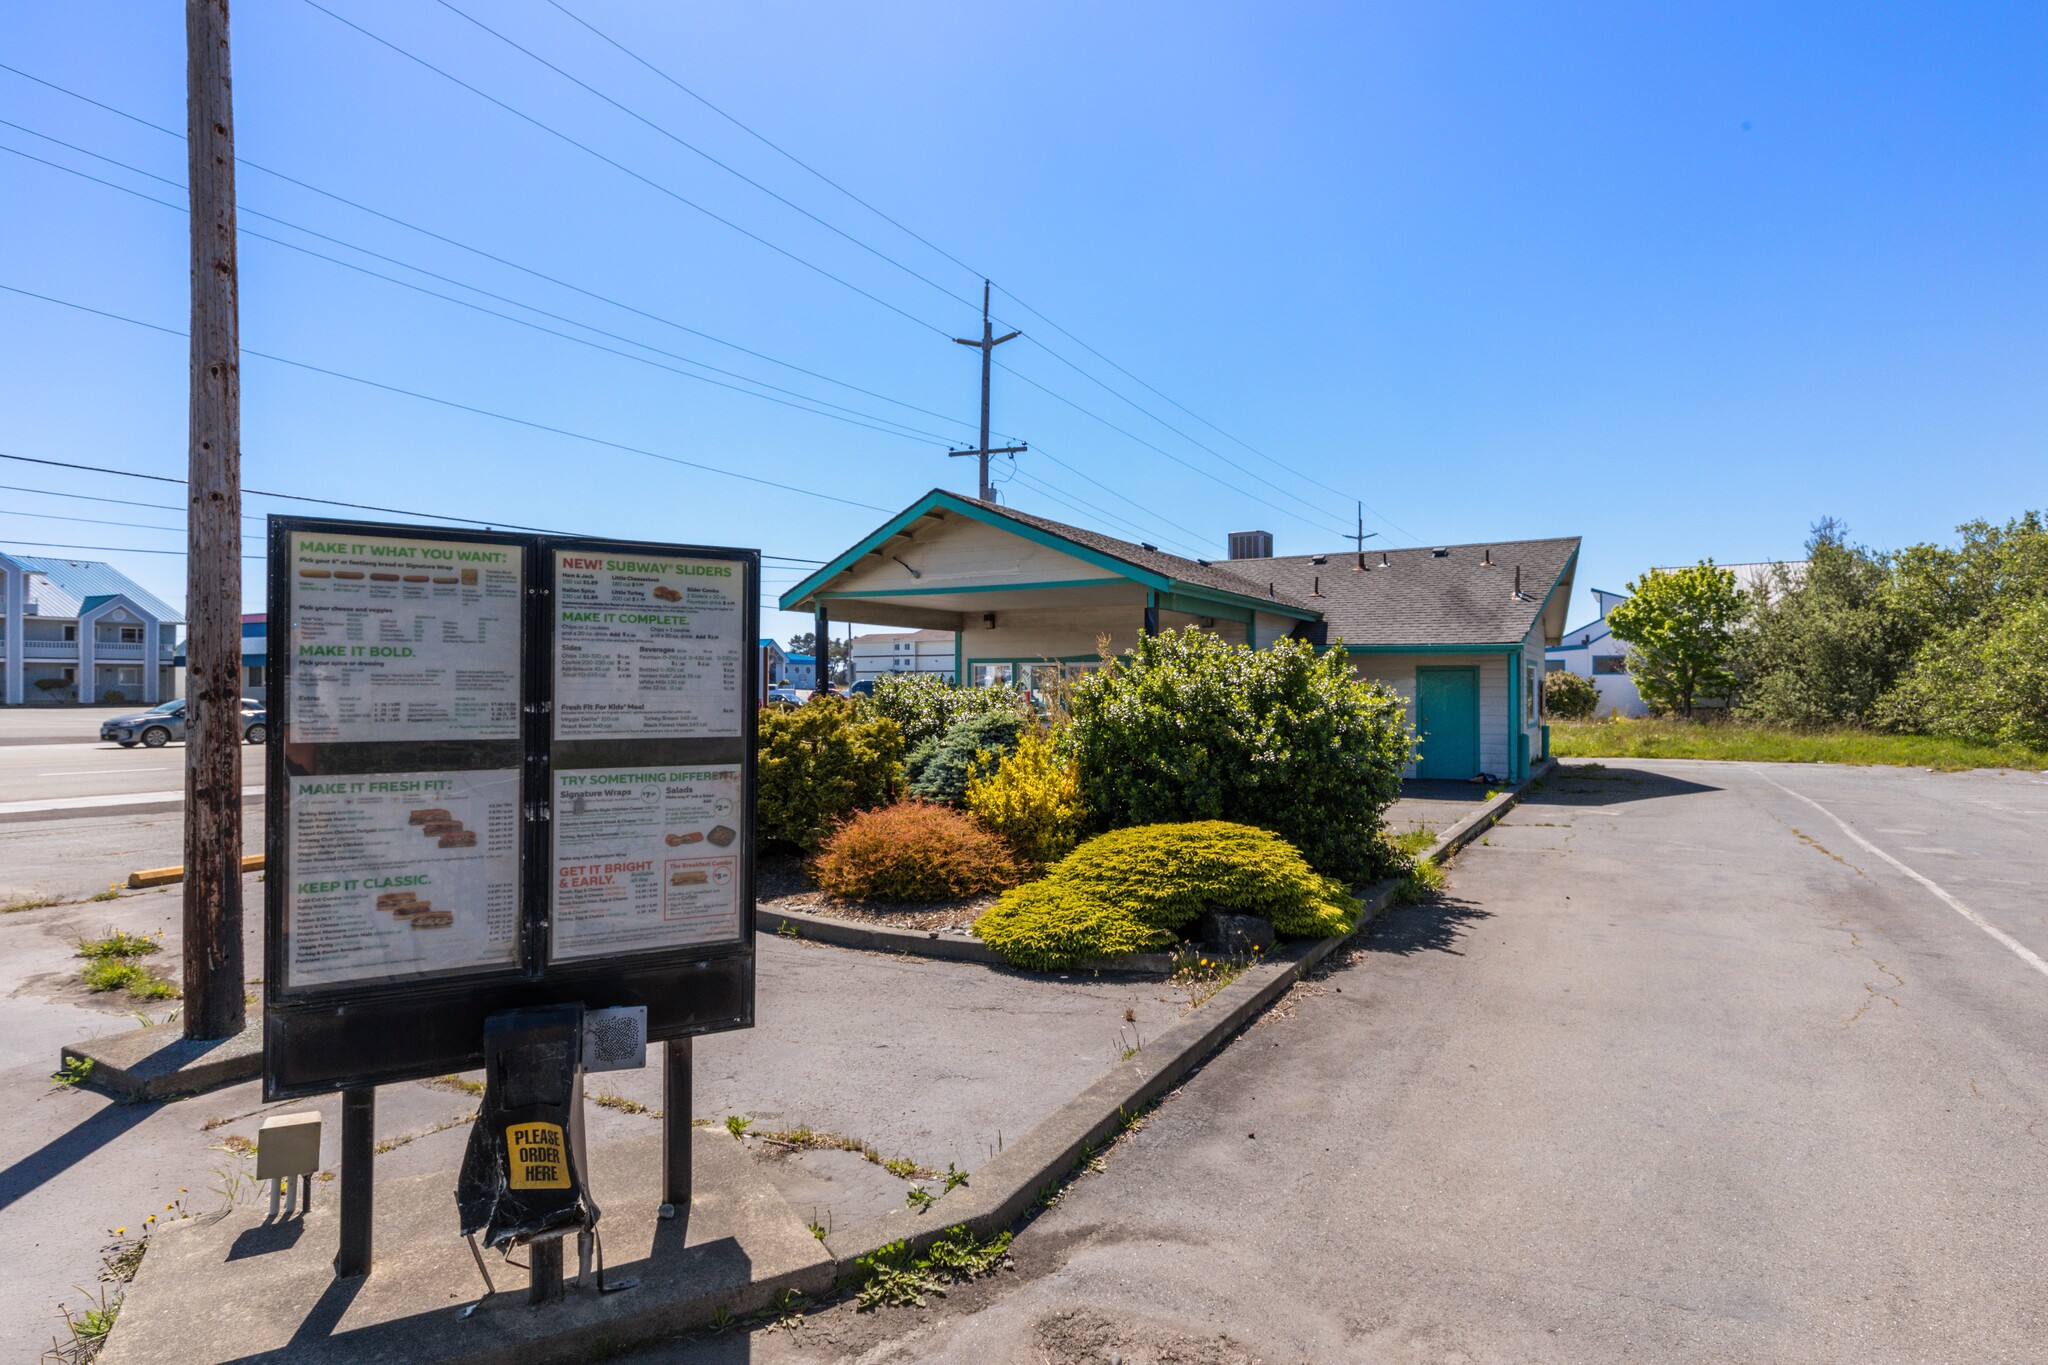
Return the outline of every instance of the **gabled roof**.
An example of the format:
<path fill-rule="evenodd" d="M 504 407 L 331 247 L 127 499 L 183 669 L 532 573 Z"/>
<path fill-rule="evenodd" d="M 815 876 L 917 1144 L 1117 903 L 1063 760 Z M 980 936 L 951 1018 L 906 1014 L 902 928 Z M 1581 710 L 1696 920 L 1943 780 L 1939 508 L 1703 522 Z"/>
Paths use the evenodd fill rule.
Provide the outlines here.
<path fill-rule="evenodd" d="M 1529 634 L 1551 591 L 1572 567 L 1581 540 L 1575 536 L 1562 538 L 1367 552 L 1343 551 L 1323 555 L 1227 560 L 1216 567 L 1264 590 L 1266 583 L 1317 608 L 1328 625 L 1329 638 L 1354 646 L 1422 646 L 1517 644 Z M 1521 573 L 1522 597 L 1514 594 L 1517 567 Z"/>
<path fill-rule="evenodd" d="M 1298 618 L 1315 619 L 1316 607 L 1281 592 L 1269 595 L 1262 586 L 1254 590 L 1245 578 L 1225 572 L 1220 564 L 1205 563 L 1027 513 L 999 504 L 935 489 L 780 597 L 779 607 L 791 611 L 871 551 L 934 511 L 957 513 L 1035 541 L 1052 544 L 1070 554 L 1120 572 L 1135 581 L 1167 592 L 1184 588 L 1218 594 Z"/>
<path fill-rule="evenodd" d="M 161 623 L 183 624 L 183 613 L 148 592 L 108 564 L 102 562 L 13 555 L 5 557 L 20 565 L 29 576 L 25 601 L 34 605 L 37 617 L 72 620 L 110 596 L 124 596 Z"/>

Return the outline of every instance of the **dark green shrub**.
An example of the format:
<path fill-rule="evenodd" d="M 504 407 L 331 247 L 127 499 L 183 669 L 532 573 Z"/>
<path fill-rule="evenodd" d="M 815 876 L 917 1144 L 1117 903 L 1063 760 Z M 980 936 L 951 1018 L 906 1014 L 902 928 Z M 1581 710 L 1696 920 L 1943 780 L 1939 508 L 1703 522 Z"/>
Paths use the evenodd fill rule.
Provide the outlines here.
<path fill-rule="evenodd" d="M 1591 679 L 1568 671 L 1561 670 L 1545 674 L 1542 684 L 1545 715 L 1567 720 L 1581 720 L 1591 718 L 1599 702 L 1599 692 Z"/>
<path fill-rule="evenodd" d="M 1007 845 L 970 816 L 924 801 L 910 801 L 853 815 L 827 837 L 811 864 L 812 875 L 825 890 L 848 899 L 906 902 L 929 902 L 972 896 L 1014 885 L 1023 875 L 1022 867 Z"/>
<path fill-rule="evenodd" d="M 860 714 L 850 701 L 822 696 L 787 712 L 763 711 L 759 717 L 756 806 L 758 835 L 765 842 L 790 844 L 806 851 L 814 849 L 836 825 L 853 812 L 889 804 L 902 792 L 902 736 L 893 720 Z"/>
<path fill-rule="evenodd" d="M 903 734 L 906 751 L 914 751 L 927 741 L 937 741 L 963 716 L 1000 711 L 1021 712 L 1022 694 L 1009 684 L 982 688 L 955 687 L 934 673 L 910 673 L 876 677 L 873 695 L 863 703 L 873 714 L 895 720 Z"/>
<path fill-rule="evenodd" d="M 1384 809 L 1400 796 L 1400 771 L 1412 757 L 1413 741 L 1401 699 L 1383 685 L 1356 680 L 1343 651 L 1286 639 L 1260 651 L 1227 644 L 1193 627 L 1142 639 L 1136 649 L 1074 684 L 1072 732 L 1084 800 L 1097 827 L 1220 819 L 1256 825 L 1288 839 L 1321 873 L 1364 881 L 1382 872 L 1376 837 Z"/>
<path fill-rule="evenodd" d="M 1294 846 L 1268 831 L 1233 822 L 1204 821 L 1125 828 L 1090 839 L 1055 866 L 1045 878 L 1008 892 L 975 922 L 974 932 L 1016 965 L 1049 971 L 1093 958 L 1170 946 L 1206 909 L 1265 917 L 1281 935 L 1323 937 L 1351 932 L 1361 906 L 1337 882 L 1314 872 Z"/>
<path fill-rule="evenodd" d="M 906 769 L 911 794 L 921 799 L 959 806 L 964 801 L 969 775 L 978 754 L 986 754 L 989 760 L 997 760 L 1016 750 L 1025 724 L 1017 710 L 993 710 L 959 717 L 940 739 L 919 745 L 908 757 Z"/>

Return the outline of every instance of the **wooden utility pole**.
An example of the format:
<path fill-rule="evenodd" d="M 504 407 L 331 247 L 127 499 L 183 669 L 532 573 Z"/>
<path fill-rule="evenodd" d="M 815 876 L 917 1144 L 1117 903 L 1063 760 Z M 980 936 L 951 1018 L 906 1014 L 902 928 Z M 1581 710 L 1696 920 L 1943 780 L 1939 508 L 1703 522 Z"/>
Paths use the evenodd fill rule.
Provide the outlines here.
<path fill-rule="evenodd" d="M 977 449 L 949 451 L 949 456 L 975 456 L 979 458 L 979 497 L 984 501 L 994 501 L 994 491 L 990 476 L 990 459 L 991 455 L 1021 453 L 1029 447 L 1023 445 L 994 449 L 990 448 L 990 415 L 992 351 L 994 347 L 1015 338 L 1022 333 L 1014 330 L 1000 338 L 994 337 L 989 315 L 990 283 L 984 280 L 984 330 L 980 341 L 955 338 L 956 344 L 980 348 L 981 354 L 981 396 L 979 444 Z"/>
<path fill-rule="evenodd" d="M 240 1033 L 245 1023 L 242 929 L 240 680 L 241 530 L 239 467 L 239 371 L 237 237 L 227 0 L 187 0 L 188 88 L 188 179 L 190 199 L 191 287 L 188 501 L 186 760 L 183 908 L 184 1034 L 189 1039 L 221 1039 Z"/>

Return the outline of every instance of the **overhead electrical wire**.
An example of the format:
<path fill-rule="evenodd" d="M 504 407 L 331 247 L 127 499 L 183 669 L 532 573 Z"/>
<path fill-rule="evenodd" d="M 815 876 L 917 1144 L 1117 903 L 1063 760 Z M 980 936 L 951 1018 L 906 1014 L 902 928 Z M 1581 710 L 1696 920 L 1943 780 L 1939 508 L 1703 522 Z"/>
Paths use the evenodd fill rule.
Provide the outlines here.
<path fill-rule="evenodd" d="M 770 402 L 933 445 L 950 446 L 950 438 L 746 376 L 505 296 L 266 213 L 244 209 L 242 215 L 263 219 L 505 303 L 740 381 L 789 396 L 780 398 L 630 354 L 406 281 L 246 227 L 238 228 L 239 235 L 279 246 L 432 297 L 587 347 Z M 147 193 L 0 143 L 0 150 L 185 215 L 189 207 L 159 199 Z M 127 171 L 183 189 L 184 184 L 0 118 L 0 125 L 22 131 Z M 889 432 L 879 422 L 902 430 Z M 810 403 L 834 410 L 826 413 Z"/>
<path fill-rule="evenodd" d="M 434 512 L 426 512 L 244 487 L 242 494 L 443 521 L 458 522 L 490 528 L 527 531 L 540 534 L 564 536 L 581 534 L 547 528 Z M 185 486 L 188 480 L 164 475 L 0 452 L 0 459 L 24 463 Z M 173 505 L 138 502 L 110 497 L 7 485 L 0 486 L 13 491 L 174 511 L 186 510 Z M 822 565 L 828 561 L 763 553 L 761 558 L 791 565 Z M 244 518 L 261 520 L 260 514 L 244 513 Z"/>
<path fill-rule="evenodd" d="M 545 0 L 554 9 L 638 65 L 887 224 L 976 278 L 989 278 L 986 272 L 980 271 L 805 161 L 557 0 Z M 1020 307 L 1127 378 L 1215 432 L 1281 470 L 1340 497 L 1355 497 L 1258 449 L 1205 418 L 1118 363 L 1001 284 L 994 287 Z M 1126 402 L 1132 401 L 1037 339 L 1026 339 Z M 1369 506 L 1365 509 L 1392 529 L 1412 534 Z M 1162 422 L 1192 442 L 1193 438 Z"/>
<path fill-rule="evenodd" d="M 327 8 L 316 0 L 301 0 L 305 4 L 465 90 L 672 199 L 923 328 L 943 336 L 949 335 L 943 328 L 900 307 L 748 229 L 533 116 L 467 82 L 440 67 Z"/>
<path fill-rule="evenodd" d="M 404 219 L 308 182 L 302 179 L 238 156 L 237 163 L 243 166 L 330 199 L 334 201 L 428 237 L 503 265 L 534 277 L 620 308 L 649 318 L 688 333 L 777 365 L 868 396 L 874 397 L 883 401 L 947 421 L 957 420 L 946 414 L 923 408 L 856 386 L 778 359 L 711 335 L 681 323 L 644 310 L 623 302 L 570 283 L 557 277 L 487 251 Z M 184 134 L 172 129 L 74 90 L 65 87 L 0 61 L 0 69 L 59 93 L 157 132 L 180 142 L 184 141 Z M 267 214 L 246 209 L 242 211 L 252 216 L 261 217 L 326 240 L 333 241 L 350 249 L 360 251 L 365 254 L 388 260 L 407 269 L 411 269 L 436 278 L 448 279 L 448 277 L 435 275 L 435 273 L 399 260 L 376 253 L 347 242 Z M 1053 462 L 1086 479 L 1118 499 L 1163 522 L 1184 531 L 1201 539 L 1200 534 L 1163 517 L 1148 505 L 1126 495 L 1084 474 L 1062 461 L 1054 459 Z M 9 124 L 32 135 L 107 162 L 166 183 L 182 186 L 177 182 L 149 172 L 126 166 L 126 164 L 63 141 L 18 124 Z M 489 292 L 459 281 L 448 280 L 460 287 L 490 296 Z M 97 180 L 97 178 L 51 162 L 44 163 L 82 176 L 87 179 Z M 518 307 L 526 308 L 535 312 L 545 313 L 545 311 L 514 300 L 504 300 Z M 130 193 L 137 193 L 124 187 L 115 185 L 111 182 L 99 181 Z M 600 330 L 572 320 L 572 325 L 581 326 L 594 331 Z M 1019 439 L 1012 435 L 998 432 L 1007 439 Z M 1085 411 L 1067 400 L 1062 401 L 1068 401 L 1070 406 L 1076 406 L 1078 410 Z M 1043 453 L 1043 446 L 1035 448 Z M 38 158 L 28 157 L 30 160 L 41 160 Z M 26 157 L 27 153 L 16 153 Z M 634 341 L 634 345 L 645 345 Z M 692 362 L 700 365 L 704 362 Z M 294 249 L 305 250 L 295 246 Z M 651 350 L 658 348 L 646 347 Z M 819 174 L 813 170 L 812 174 Z M 821 180 L 826 178 L 820 175 Z M 717 368 L 708 366 L 704 368 Z M 267 238 L 264 240 L 276 240 Z M 821 402 L 825 400 L 813 400 Z"/>
<path fill-rule="evenodd" d="M 309 372 L 316 373 L 541 432 L 561 436 L 730 479 L 872 511 L 890 512 L 889 508 L 745 474 L 584 433 L 417 391 L 318 365 L 244 347 L 240 353 Z M 183 331 L 0 282 L 3 291 L 172 336 L 186 337 Z"/>

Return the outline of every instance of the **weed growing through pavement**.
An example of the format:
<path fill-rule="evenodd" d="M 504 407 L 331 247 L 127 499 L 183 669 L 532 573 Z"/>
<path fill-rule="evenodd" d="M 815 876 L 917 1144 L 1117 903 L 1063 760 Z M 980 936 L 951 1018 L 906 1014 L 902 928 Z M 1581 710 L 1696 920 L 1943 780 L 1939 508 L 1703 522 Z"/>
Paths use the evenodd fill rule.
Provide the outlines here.
<path fill-rule="evenodd" d="M 772 1311 L 771 1328 L 786 1328 L 793 1331 L 801 1322 L 807 1303 L 806 1296 L 800 1291 L 792 1288 L 781 1291 L 776 1297 Z"/>
<path fill-rule="evenodd" d="M 1187 991 L 1190 1009 L 1197 1008 L 1233 982 L 1248 967 L 1262 959 L 1262 952 L 1256 948 L 1250 955 L 1227 956 L 1207 953 L 1197 948 L 1188 948 L 1176 953 L 1169 983 Z M 1136 1051 L 1135 1047 L 1124 1054 L 1126 1058 Z"/>
<path fill-rule="evenodd" d="M 799 939 L 803 937 L 801 928 L 792 921 L 784 920 L 778 927 L 777 932 L 778 936 Z"/>
<path fill-rule="evenodd" d="M 1447 882 L 1447 876 L 1441 864 L 1428 861 L 1419 861 L 1412 866 L 1392 891 L 1392 902 L 1397 905 L 1414 905 L 1428 900 L 1443 890 Z"/>
<path fill-rule="evenodd" d="M 967 1172 L 959 1170 L 955 1164 L 950 1162 L 943 1178 L 944 1182 L 943 1193 L 949 1193 L 957 1188 L 965 1186 L 969 1183 L 969 1177 Z"/>
<path fill-rule="evenodd" d="M 1143 1048 L 1142 1036 L 1134 1022 L 1127 1032 L 1121 1025 L 1118 1032 L 1118 1062 L 1127 1061 L 1136 1056 Z"/>
<path fill-rule="evenodd" d="M 1012 1236 L 1007 1230 L 984 1242 L 962 1225 L 939 1237 L 923 1257 L 913 1257 L 907 1242 L 898 1240 L 855 1262 L 867 1275 L 855 1298 L 858 1311 L 870 1311 L 884 1306 L 923 1307 L 927 1295 L 944 1295 L 949 1284 L 968 1282 L 1007 1264 Z"/>
<path fill-rule="evenodd" d="M 104 938 L 83 940 L 78 945 L 77 956 L 86 960 L 79 973 L 88 990 L 97 993 L 124 989 L 131 997 L 144 1000 L 174 998 L 180 994 L 178 987 L 140 959 L 161 951 L 161 932 L 154 936 L 140 935 L 114 929 Z"/>
<path fill-rule="evenodd" d="M 435 1078 L 424 1083 L 433 1086 L 458 1090 L 469 1095 L 480 1097 L 484 1094 L 486 1087 L 483 1081 L 467 1079 L 455 1074 L 450 1074 Z"/>
<path fill-rule="evenodd" d="M 52 1347 L 43 1356 L 43 1361 L 71 1365 L 86 1365 L 97 1357 L 113 1327 L 120 1311 L 122 1296 L 116 1291 L 111 1297 L 103 1284 L 89 1298 L 87 1306 L 75 1314 L 64 1304 L 57 1307 L 69 1340 L 53 1339 Z M 77 1293 L 88 1293 L 79 1287 Z"/>
<path fill-rule="evenodd" d="M 92 1059 L 78 1056 L 71 1056 L 65 1058 L 59 1070 L 51 1075 L 51 1080 L 54 1085 L 61 1088 L 75 1087 L 88 1079 L 93 1071 L 95 1063 Z"/>
<path fill-rule="evenodd" d="M 914 1185 L 906 1192 L 906 1207 L 921 1214 L 937 1201 L 929 1190 L 920 1185 Z"/>
<path fill-rule="evenodd" d="M 831 1215 L 829 1209 L 826 1213 L 826 1222 L 821 1224 L 818 1220 L 818 1212 L 815 1205 L 811 1216 L 807 1223 L 809 1229 L 818 1241 L 825 1241 L 831 1230 Z"/>
<path fill-rule="evenodd" d="M 593 1104 L 623 1113 L 645 1115 L 652 1112 L 646 1105 L 611 1091 L 606 1090 L 593 1092 L 590 1097 Z"/>
<path fill-rule="evenodd" d="M 753 1119 L 737 1115 L 728 1115 L 725 1120 L 725 1126 L 727 1130 L 736 1141 L 741 1140 L 752 1125 Z"/>
<path fill-rule="evenodd" d="M 117 883 L 111 883 L 105 891 L 97 893 L 87 899 L 93 902 L 106 902 L 116 900 L 121 896 L 121 886 Z"/>
<path fill-rule="evenodd" d="M 767 1131 L 750 1134 L 762 1142 L 795 1150 L 838 1150 L 858 1153 L 864 1160 L 881 1167 L 902 1179 L 937 1178 L 937 1173 L 907 1157 L 886 1158 L 869 1143 L 848 1135 L 801 1125 L 792 1129 Z M 751 1121 L 734 1133 L 736 1137 L 748 1131 Z M 729 1117 L 727 1125 L 730 1131 L 733 1120 Z"/>
<path fill-rule="evenodd" d="M 62 903 L 60 897 L 49 895 L 32 895 L 15 899 L 0 906 L 0 914 L 13 913 L 54 906 Z"/>

